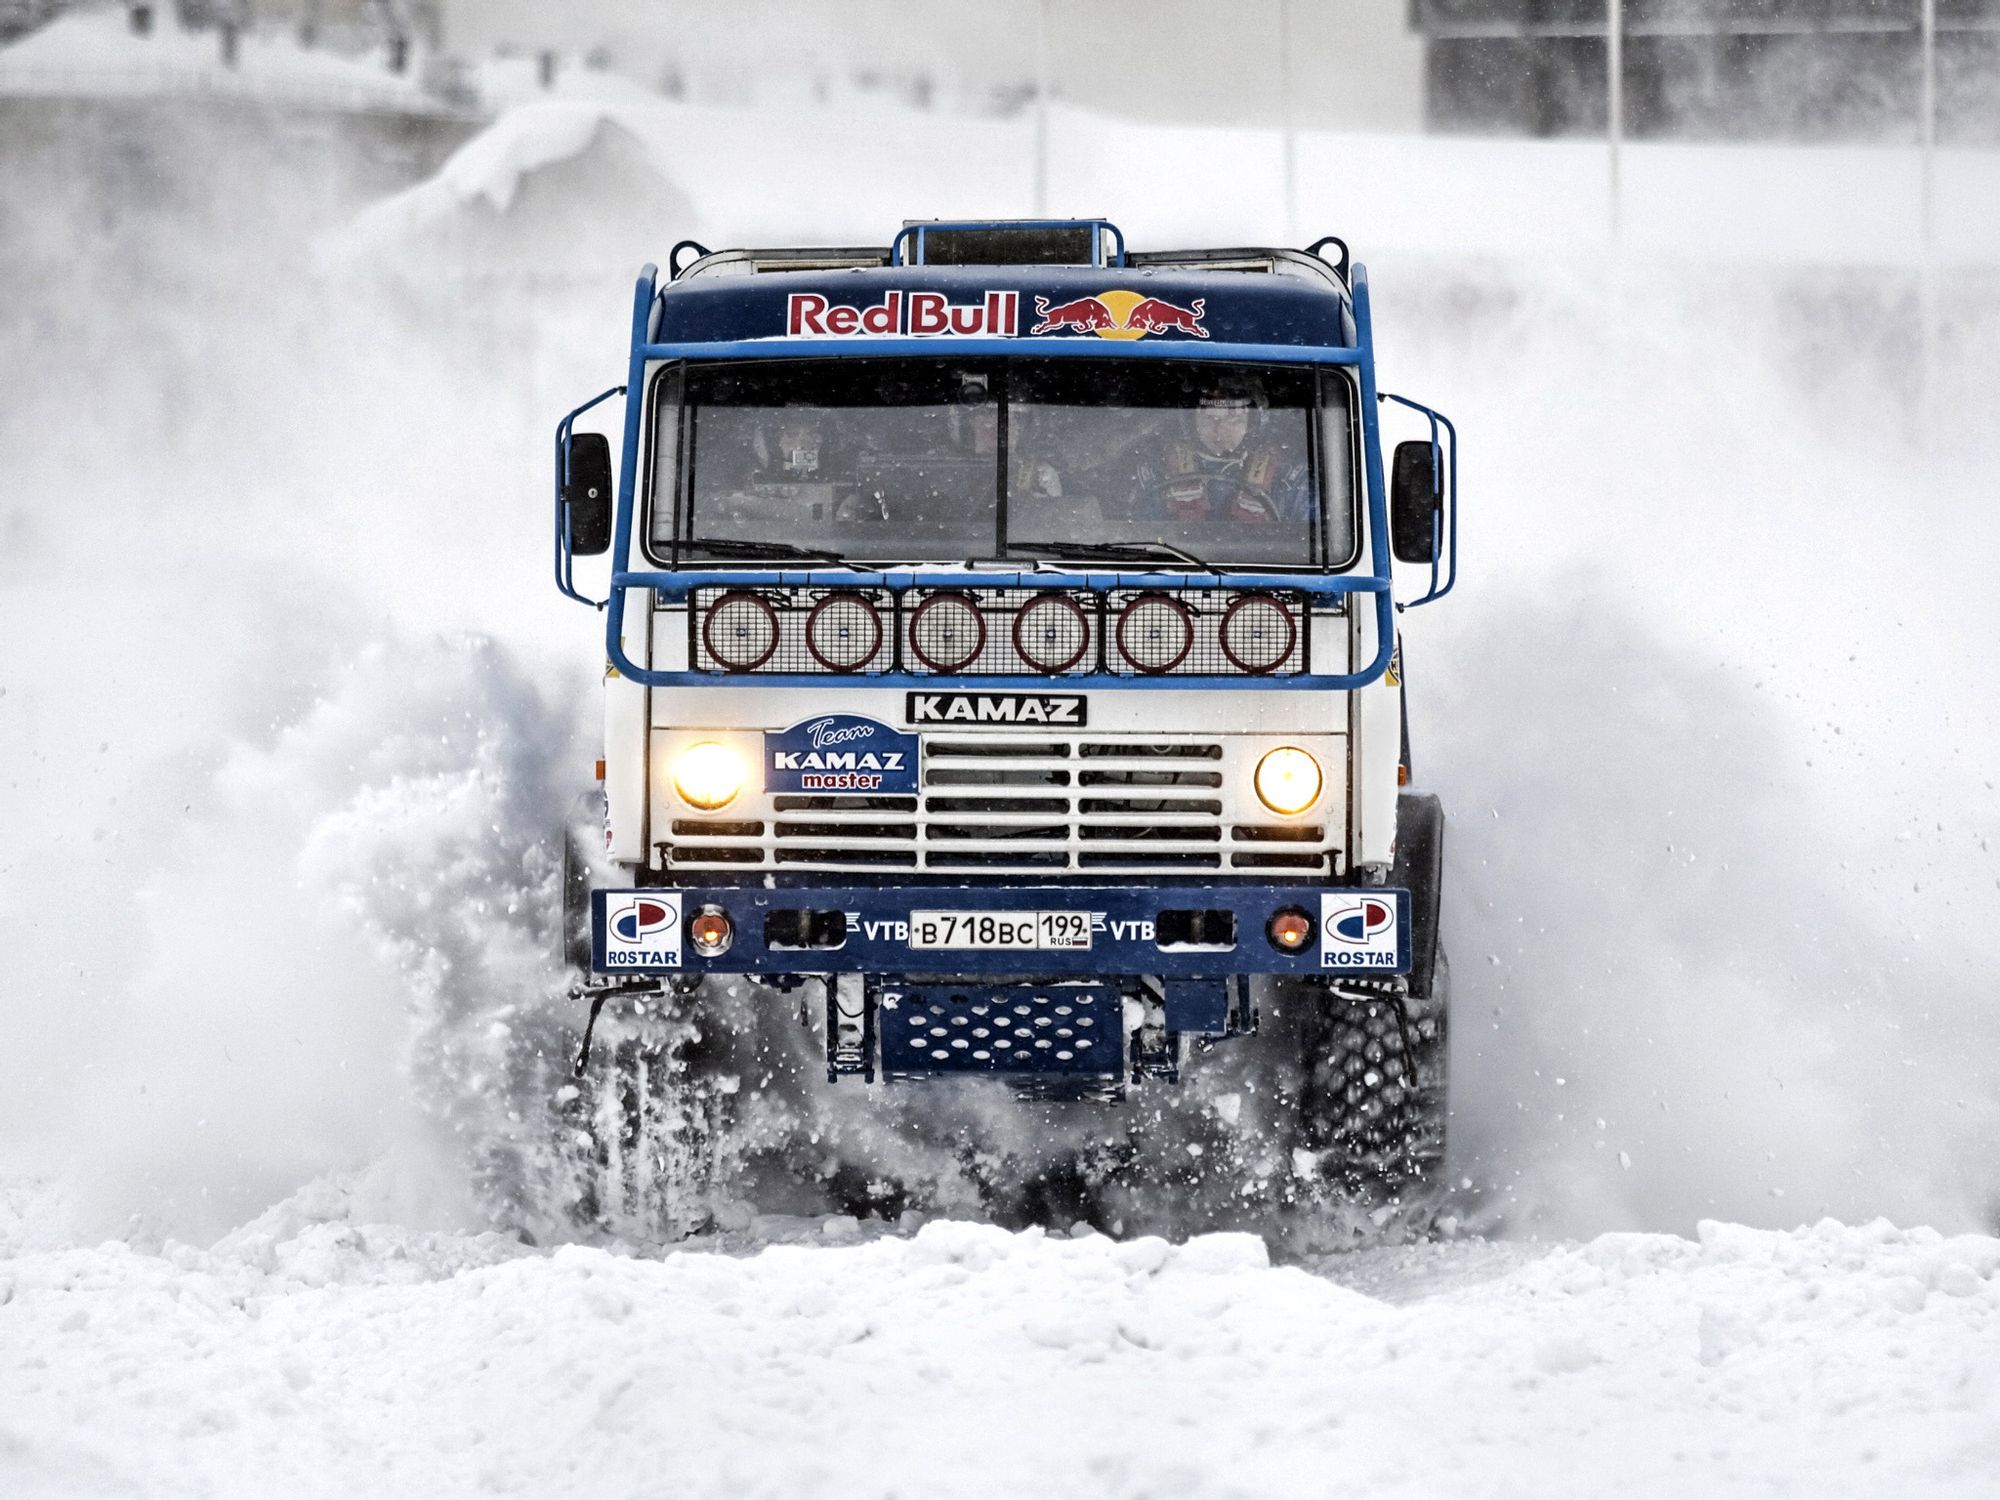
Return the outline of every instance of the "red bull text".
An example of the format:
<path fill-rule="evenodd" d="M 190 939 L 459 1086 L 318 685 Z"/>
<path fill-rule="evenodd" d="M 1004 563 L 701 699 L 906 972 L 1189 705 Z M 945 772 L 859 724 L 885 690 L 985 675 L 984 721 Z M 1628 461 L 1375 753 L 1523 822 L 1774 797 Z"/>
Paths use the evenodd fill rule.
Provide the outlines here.
<path fill-rule="evenodd" d="M 835 303 L 816 293 L 790 294 L 787 306 L 787 337 L 1012 337 L 1018 332 L 1018 291 L 987 291 L 979 302 L 959 305 L 940 292 L 891 290 L 875 305 L 867 308 Z"/>

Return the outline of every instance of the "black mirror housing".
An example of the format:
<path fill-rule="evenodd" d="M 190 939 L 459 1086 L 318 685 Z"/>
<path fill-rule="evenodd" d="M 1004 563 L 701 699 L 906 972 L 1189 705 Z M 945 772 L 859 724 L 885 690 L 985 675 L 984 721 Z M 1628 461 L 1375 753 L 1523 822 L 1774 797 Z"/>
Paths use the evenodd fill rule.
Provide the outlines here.
<path fill-rule="evenodd" d="M 1397 561 L 1408 563 L 1432 563 L 1441 542 L 1440 525 L 1443 503 L 1443 452 L 1430 441 L 1414 440 L 1399 443 L 1394 450 L 1390 491 L 1391 551 Z"/>
<path fill-rule="evenodd" d="M 614 484 L 609 443 L 604 435 L 593 433 L 572 433 L 567 440 L 564 456 L 565 471 L 563 489 L 569 549 L 574 556 L 600 556 L 611 548 Z"/>

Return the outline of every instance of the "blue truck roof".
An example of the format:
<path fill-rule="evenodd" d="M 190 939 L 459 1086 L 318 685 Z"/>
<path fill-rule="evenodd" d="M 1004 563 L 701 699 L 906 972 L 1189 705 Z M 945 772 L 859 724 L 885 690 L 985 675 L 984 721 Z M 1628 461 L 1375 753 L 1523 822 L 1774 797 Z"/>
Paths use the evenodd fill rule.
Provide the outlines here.
<path fill-rule="evenodd" d="M 1337 263 L 1297 250 L 1261 248 L 1124 254 L 1097 264 L 927 264 L 902 260 L 903 235 L 892 249 L 704 252 L 659 287 L 645 343 L 656 346 L 725 346 L 796 340 L 855 342 L 929 340 L 954 342 L 1052 338 L 1103 341 L 1106 356 L 1128 351 L 1132 343 L 1173 344 L 1243 347 L 1353 349 L 1358 342 L 1345 249 Z"/>

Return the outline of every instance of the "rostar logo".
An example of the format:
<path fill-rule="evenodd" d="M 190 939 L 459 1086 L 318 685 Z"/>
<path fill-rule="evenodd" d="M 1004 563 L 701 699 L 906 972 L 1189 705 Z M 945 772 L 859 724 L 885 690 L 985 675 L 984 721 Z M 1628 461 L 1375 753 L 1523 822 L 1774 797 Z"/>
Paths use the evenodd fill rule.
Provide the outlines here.
<path fill-rule="evenodd" d="M 1330 911 L 1325 915 L 1324 927 L 1328 941 L 1359 945 L 1367 945 L 1379 934 L 1392 928 L 1396 921 L 1396 908 L 1388 902 L 1372 897 Z"/>
<path fill-rule="evenodd" d="M 1106 339 L 1135 340 L 1150 334 L 1177 333 L 1201 339 L 1210 337 L 1203 325 L 1206 298 L 1195 298 L 1185 307 L 1128 290 L 1112 290 L 1052 305 L 1047 297 L 1034 296 L 1037 323 L 1028 330 L 1031 336 L 1063 332 L 1092 333 Z"/>
<path fill-rule="evenodd" d="M 670 933 L 678 921 L 678 912 L 675 906 L 651 898 L 639 897 L 627 901 L 608 914 L 609 930 L 622 941 L 636 943 Z"/>

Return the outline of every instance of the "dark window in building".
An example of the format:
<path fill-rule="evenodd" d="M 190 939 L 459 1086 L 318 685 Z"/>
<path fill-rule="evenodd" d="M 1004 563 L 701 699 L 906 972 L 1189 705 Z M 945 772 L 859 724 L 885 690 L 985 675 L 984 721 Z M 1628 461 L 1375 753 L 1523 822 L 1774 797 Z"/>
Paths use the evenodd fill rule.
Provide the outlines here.
<path fill-rule="evenodd" d="M 1891 142 L 1916 140 L 1921 130 L 1921 0 L 1623 0 L 1623 129 L 1634 139 L 1712 139 Z M 1411 25 L 1426 38 L 1426 113 L 1431 128 L 1451 132 L 1556 136 L 1600 133 L 1607 124 L 1607 8 L 1603 0 L 1411 0 Z M 2000 139 L 2000 0 L 1936 0 L 1937 137 L 1945 143 L 1988 144 Z"/>

